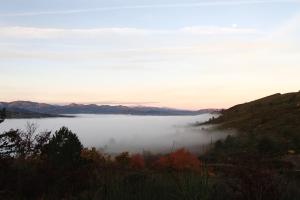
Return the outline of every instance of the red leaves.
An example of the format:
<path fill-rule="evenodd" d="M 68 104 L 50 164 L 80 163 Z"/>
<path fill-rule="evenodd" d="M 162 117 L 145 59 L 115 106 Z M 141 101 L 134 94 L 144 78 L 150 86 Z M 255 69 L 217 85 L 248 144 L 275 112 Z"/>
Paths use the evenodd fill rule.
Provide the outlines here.
<path fill-rule="evenodd" d="M 114 166 L 120 168 L 124 168 L 136 170 L 142 170 L 146 168 L 150 168 L 153 167 L 159 170 L 164 170 L 169 169 L 179 171 L 200 171 L 201 167 L 201 163 L 199 159 L 188 151 L 184 149 L 180 149 L 176 151 L 166 155 L 154 158 L 146 164 L 143 155 L 139 154 L 129 154 L 128 152 L 124 152 L 116 156 L 112 161 L 110 157 L 105 157 L 94 148 L 92 149 L 83 149 L 81 153 L 81 158 L 96 164 L 107 164 L 111 163 L 113 167 Z"/>
<path fill-rule="evenodd" d="M 115 160 L 119 167 L 123 167 L 127 168 L 128 167 L 132 169 L 143 169 L 145 166 L 144 158 L 139 154 L 135 154 L 131 155 L 127 152 L 124 152 L 115 157 Z"/>
<path fill-rule="evenodd" d="M 176 151 L 165 156 L 160 157 L 158 161 L 155 164 L 155 166 L 159 169 L 171 169 L 179 171 L 188 170 L 196 171 L 200 169 L 200 165 L 201 163 L 196 156 L 195 156 L 188 151 L 184 149 L 180 149 Z"/>
<path fill-rule="evenodd" d="M 144 158 L 139 154 L 135 154 L 131 156 L 130 161 L 130 167 L 134 169 L 143 169 L 145 166 Z"/>

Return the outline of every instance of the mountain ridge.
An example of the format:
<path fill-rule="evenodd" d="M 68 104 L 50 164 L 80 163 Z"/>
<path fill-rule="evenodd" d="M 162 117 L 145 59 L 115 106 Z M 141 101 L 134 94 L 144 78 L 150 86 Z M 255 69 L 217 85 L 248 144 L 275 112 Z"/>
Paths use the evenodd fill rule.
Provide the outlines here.
<path fill-rule="evenodd" d="M 6 108 L 8 111 L 13 112 L 16 110 L 20 109 L 27 112 L 31 112 L 36 115 L 40 113 L 42 118 L 45 114 L 51 117 L 63 115 L 81 114 L 120 114 L 143 115 L 159 115 L 157 116 L 195 115 L 206 113 L 216 112 L 218 109 L 203 109 L 195 111 L 180 109 L 167 108 L 159 107 L 135 106 L 130 107 L 128 106 L 118 105 L 114 106 L 108 105 L 84 104 L 79 104 L 73 103 L 66 105 L 58 105 L 28 101 L 15 101 L 11 102 L 0 102 L 0 108 Z M 19 116 L 21 116 L 21 112 L 19 112 Z"/>

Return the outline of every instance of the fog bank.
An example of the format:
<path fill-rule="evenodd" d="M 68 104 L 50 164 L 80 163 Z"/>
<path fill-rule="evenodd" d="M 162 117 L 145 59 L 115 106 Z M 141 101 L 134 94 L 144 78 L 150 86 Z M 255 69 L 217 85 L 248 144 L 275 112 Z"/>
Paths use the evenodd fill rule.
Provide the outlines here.
<path fill-rule="evenodd" d="M 54 132 L 64 125 L 77 134 L 84 146 L 91 147 L 95 147 L 107 153 L 113 154 L 125 151 L 136 152 L 150 151 L 154 153 L 165 152 L 180 148 L 186 148 L 196 153 L 203 151 L 211 143 L 219 139 L 226 137 L 229 133 L 214 130 L 209 126 L 202 126 L 196 127 L 191 125 L 196 122 L 203 122 L 214 116 L 210 114 L 204 114 L 196 116 L 143 116 L 121 115 L 91 115 L 81 114 L 74 118 L 60 118 L 38 119 L 11 119 L 0 125 L 0 132 L 13 128 L 24 129 L 27 122 L 38 124 L 38 130 L 42 131 L 46 130 Z"/>

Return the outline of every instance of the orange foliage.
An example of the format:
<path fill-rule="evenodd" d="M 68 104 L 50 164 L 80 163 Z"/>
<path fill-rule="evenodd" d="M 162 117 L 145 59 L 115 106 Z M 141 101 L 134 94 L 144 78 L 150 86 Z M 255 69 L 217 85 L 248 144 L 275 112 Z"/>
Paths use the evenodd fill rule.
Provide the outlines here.
<path fill-rule="evenodd" d="M 134 169 L 143 169 L 145 167 L 145 163 L 143 157 L 139 154 L 135 154 L 131 156 L 130 159 L 130 167 Z"/>
<path fill-rule="evenodd" d="M 90 161 L 97 164 L 103 163 L 105 162 L 105 158 L 101 153 L 96 150 L 96 148 L 88 149 L 89 148 L 84 148 L 81 152 L 81 158 L 86 159 L 84 160 Z"/>
<path fill-rule="evenodd" d="M 191 170 L 196 171 L 200 169 L 201 161 L 200 163 L 199 159 L 188 151 L 184 149 L 180 149 L 176 151 L 165 156 L 160 157 L 158 161 L 155 164 L 155 166 L 159 169 L 171 169 L 179 171 L 186 170 Z"/>

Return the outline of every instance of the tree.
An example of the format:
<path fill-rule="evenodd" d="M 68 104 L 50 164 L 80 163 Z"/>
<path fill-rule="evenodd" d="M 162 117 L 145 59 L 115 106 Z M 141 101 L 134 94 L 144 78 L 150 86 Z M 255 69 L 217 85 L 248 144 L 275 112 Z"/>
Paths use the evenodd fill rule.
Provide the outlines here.
<path fill-rule="evenodd" d="M 131 155 L 130 160 L 130 167 L 134 169 L 143 169 L 145 167 L 145 163 L 143 157 L 139 154 L 133 154 L 135 155 Z"/>
<path fill-rule="evenodd" d="M 29 121 L 26 126 L 26 130 L 24 131 L 20 131 L 19 138 L 20 136 L 20 140 L 17 146 L 17 156 L 23 158 L 25 158 L 32 155 L 34 151 L 35 139 L 34 135 L 35 135 L 37 129 L 37 125 L 33 123 L 29 123 Z"/>
<path fill-rule="evenodd" d="M 83 147 L 81 143 L 76 134 L 72 133 L 72 131 L 65 127 L 63 127 L 58 131 L 56 131 L 54 135 L 52 137 L 49 142 L 50 143 L 46 145 L 44 150 L 44 154 L 46 154 L 48 161 L 52 164 L 57 167 L 61 166 L 62 167 L 70 167 L 79 163 L 81 159 L 80 155 L 83 148 Z"/>
<path fill-rule="evenodd" d="M 7 132 L 5 132 L 0 134 L 0 158 L 13 156 L 12 155 L 16 152 L 17 144 L 19 143 L 20 139 L 19 131 L 17 130 L 11 130 Z M 4 107 L 0 112 L 0 124 L 4 122 L 6 115 L 6 111 Z"/>
<path fill-rule="evenodd" d="M 8 131 L 1 134 L 0 135 L 0 156 L 3 157 L 14 157 L 21 158 L 25 159 L 32 156 L 36 156 L 41 154 L 42 150 L 44 147 L 49 141 L 51 132 L 47 132 L 47 131 L 36 134 L 37 126 L 33 123 L 27 123 L 27 126 L 25 131 L 21 130 L 14 130 L 12 129 Z"/>
<path fill-rule="evenodd" d="M 116 162 L 121 166 L 123 167 L 127 167 L 129 165 L 130 159 L 129 152 L 124 152 L 120 154 L 115 157 Z"/>
<path fill-rule="evenodd" d="M 27 123 L 25 131 L 19 131 L 19 135 L 20 139 L 19 143 L 17 145 L 17 156 L 20 157 L 24 158 L 32 156 L 36 156 L 41 154 L 42 150 L 47 143 L 48 145 L 48 143 L 50 139 L 51 132 L 47 131 L 42 132 L 38 134 L 36 133 L 37 129 L 38 126 L 34 123 Z"/>
<path fill-rule="evenodd" d="M 0 123 L 4 122 L 4 121 L 6 117 L 6 111 L 4 107 L 0 112 Z"/>
<path fill-rule="evenodd" d="M 0 158 L 6 157 L 10 157 L 15 156 L 16 153 L 18 148 L 18 144 L 20 143 L 20 138 L 19 131 L 17 130 L 11 130 L 7 132 L 5 132 L 0 134 Z"/>
<path fill-rule="evenodd" d="M 94 146 L 93 148 L 89 149 L 88 148 L 84 148 L 81 152 L 81 158 L 90 163 L 96 164 L 97 165 L 101 165 L 105 163 L 105 158 L 103 154 L 102 155 L 99 151 L 98 152 Z"/>

